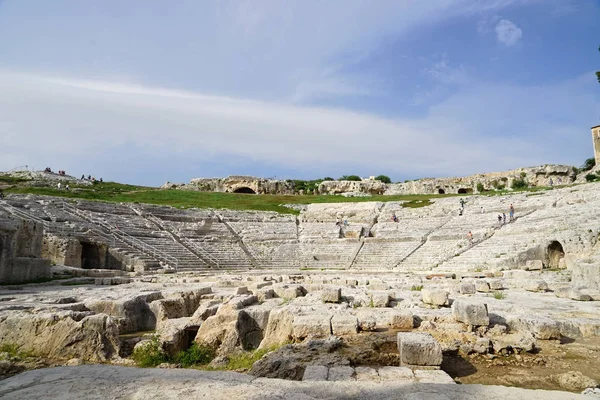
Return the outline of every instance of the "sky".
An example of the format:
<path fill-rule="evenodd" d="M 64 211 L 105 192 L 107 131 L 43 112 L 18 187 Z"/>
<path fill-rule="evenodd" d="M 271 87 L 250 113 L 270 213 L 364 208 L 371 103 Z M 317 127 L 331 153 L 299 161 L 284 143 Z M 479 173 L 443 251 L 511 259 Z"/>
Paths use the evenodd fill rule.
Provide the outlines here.
<path fill-rule="evenodd" d="M 600 69 L 600 0 L 327 0 L 199 0 L 113 0 L 93 1 L 0 0 L 0 171 L 19 167 L 60 169 L 77 177 L 83 174 L 119 182 L 157 186 L 167 181 L 186 182 L 193 178 L 247 175 L 281 179 L 313 179 L 325 177 L 387 175 L 394 181 L 427 177 L 458 176 L 546 164 L 580 165 L 593 154 L 590 127 L 600 124 L 600 86 L 594 72 Z"/>

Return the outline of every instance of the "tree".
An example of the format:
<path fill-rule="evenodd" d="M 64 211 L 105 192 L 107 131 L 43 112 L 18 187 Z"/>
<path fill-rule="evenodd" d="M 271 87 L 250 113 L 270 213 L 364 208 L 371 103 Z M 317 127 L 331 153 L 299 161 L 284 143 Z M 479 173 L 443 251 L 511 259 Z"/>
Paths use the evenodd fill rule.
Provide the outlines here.
<path fill-rule="evenodd" d="M 582 172 L 591 170 L 595 165 L 595 158 L 587 158 L 584 163 L 579 169 Z"/>
<path fill-rule="evenodd" d="M 322 178 L 322 181 L 333 181 L 336 179 L 329 177 L 326 177 Z"/>
<path fill-rule="evenodd" d="M 384 175 L 380 175 L 376 177 L 375 176 L 375 180 L 377 180 L 387 184 L 389 184 L 391 183 L 391 179 L 388 176 Z"/>
<path fill-rule="evenodd" d="M 360 181 L 362 180 L 359 176 L 355 175 L 345 175 L 341 177 L 338 179 L 341 181 Z"/>

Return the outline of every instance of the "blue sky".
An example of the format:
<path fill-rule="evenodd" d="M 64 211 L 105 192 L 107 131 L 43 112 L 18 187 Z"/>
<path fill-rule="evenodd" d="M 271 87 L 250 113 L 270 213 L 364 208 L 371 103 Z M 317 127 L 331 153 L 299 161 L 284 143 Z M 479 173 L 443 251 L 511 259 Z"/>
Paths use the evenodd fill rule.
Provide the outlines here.
<path fill-rule="evenodd" d="M 600 87 L 593 72 L 600 68 L 599 0 L 495 0 L 361 1 L 357 0 L 241 1 L 86 1 L 0 0 L 0 171 L 26 164 L 42 170 L 46 165 L 76 175 L 91 174 L 109 180 L 158 186 L 166 181 L 183 182 L 192 178 L 241 174 L 283 178 L 313 178 L 357 174 L 363 176 L 386 174 L 396 181 L 422 177 L 462 175 L 550 163 L 579 165 L 593 154 L 589 127 L 600 124 Z"/>

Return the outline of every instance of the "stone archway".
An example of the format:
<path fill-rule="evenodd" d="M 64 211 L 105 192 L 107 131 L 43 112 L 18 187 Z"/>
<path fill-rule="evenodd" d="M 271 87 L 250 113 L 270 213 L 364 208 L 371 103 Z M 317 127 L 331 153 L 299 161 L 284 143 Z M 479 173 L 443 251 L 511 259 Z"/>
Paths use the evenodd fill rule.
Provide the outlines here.
<path fill-rule="evenodd" d="M 565 256 L 565 252 L 561 243 L 555 240 L 551 241 L 546 250 L 546 266 L 551 269 L 554 269 L 559 267 L 560 260 Z"/>
<path fill-rule="evenodd" d="M 256 194 L 256 192 L 252 189 L 248 187 L 239 187 L 234 190 L 233 193 L 250 194 Z"/>
<path fill-rule="evenodd" d="M 458 194 L 470 194 L 474 191 L 473 190 L 472 188 L 461 188 L 459 189 L 458 190 Z"/>

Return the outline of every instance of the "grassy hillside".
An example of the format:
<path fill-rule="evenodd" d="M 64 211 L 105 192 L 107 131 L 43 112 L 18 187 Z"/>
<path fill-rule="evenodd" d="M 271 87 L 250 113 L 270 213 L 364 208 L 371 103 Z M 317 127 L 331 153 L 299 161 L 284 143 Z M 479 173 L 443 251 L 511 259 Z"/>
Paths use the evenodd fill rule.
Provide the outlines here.
<path fill-rule="evenodd" d="M 453 195 L 410 195 L 388 196 L 354 197 L 347 198 L 342 196 L 324 195 L 261 195 L 202 192 L 179 190 L 162 190 L 155 188 L 137 186 L 108 182 L 87 186 L 72 186 L 70 191 L 60 190 L 47 187 L 39 187 L 15 186 L 5 189 L 5 193 L 31 194 L 44 195 L 91 200 L 115 202 L 135 202 L 171 206 L 185 208 L 223 208 L 241 210 L 250 210 L 273 211 L 283 213 L 298 214 L 295 210 L 282 206 L 284 204 L 300 204 L 346 202 L 387 201 L 406 201 L 404 207 L 421 207 L 431 204 L 430 199 L 440 197 L 447 197 Z"/>

